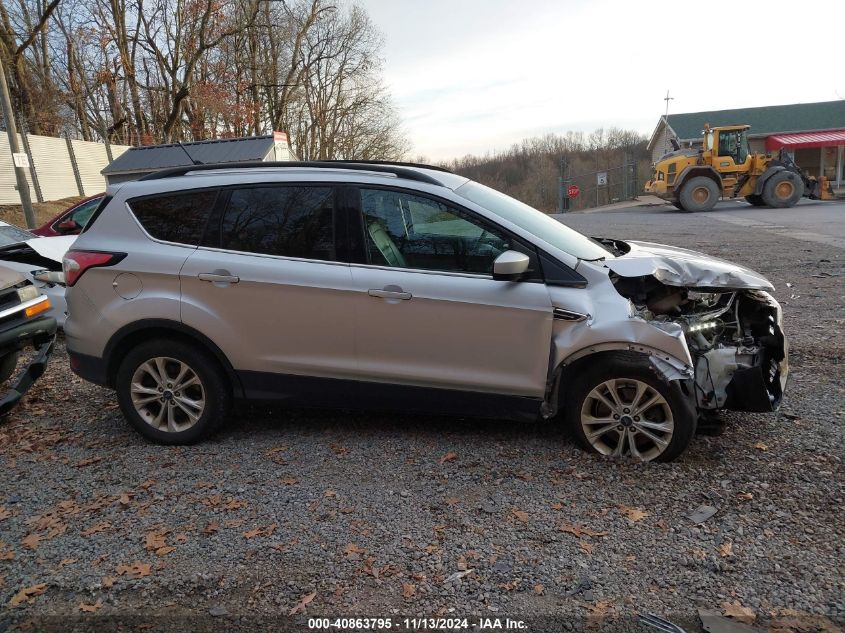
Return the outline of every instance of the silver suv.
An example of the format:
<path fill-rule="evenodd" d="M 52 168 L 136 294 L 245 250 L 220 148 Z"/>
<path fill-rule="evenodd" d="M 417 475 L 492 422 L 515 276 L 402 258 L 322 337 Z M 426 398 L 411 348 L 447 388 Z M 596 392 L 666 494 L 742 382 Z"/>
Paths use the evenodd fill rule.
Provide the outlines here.
<path fill-rule="evenodd" d="M 276 400 L 295 405 L 433 412 L 524 420 L 561 419 L 588 450 L 663 462 L 679 456 L 693 437 L 697 423 L 719 409 L 770 411 L 779 404 L 788 369 L 780 306 L 769 293 L 772 284 L 751 270 L 691 251 L 654 244 L 586 237 L 543 213 L 481 184 L 438 168 L 392 163 L 319 162 L 176 168 L 113 187 L 64 260 L 69 316 L 64 330 L 73 370 L 85 379 L 114 388 L 125 418 L 145 437 L 165 444 L 195 443 L 222 423 L 234 400 Z"/>

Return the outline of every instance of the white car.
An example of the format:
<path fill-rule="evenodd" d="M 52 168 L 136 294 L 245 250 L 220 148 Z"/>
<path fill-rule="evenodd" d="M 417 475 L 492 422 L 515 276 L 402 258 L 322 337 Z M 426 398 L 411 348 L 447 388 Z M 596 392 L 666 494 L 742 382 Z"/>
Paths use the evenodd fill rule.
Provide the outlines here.
<path fill-rule="evenodd" d="M 0 266 L 20 273 L 29 280 L 45 295 L 50 299 L 52 307 L 48 315 L 55 318 L 59 327 L 63 328 L 66 317 L 65 287 L 61 261 L 63 257 L 78 236 L 39 237 L 19 227 L 0 221 Z"/>

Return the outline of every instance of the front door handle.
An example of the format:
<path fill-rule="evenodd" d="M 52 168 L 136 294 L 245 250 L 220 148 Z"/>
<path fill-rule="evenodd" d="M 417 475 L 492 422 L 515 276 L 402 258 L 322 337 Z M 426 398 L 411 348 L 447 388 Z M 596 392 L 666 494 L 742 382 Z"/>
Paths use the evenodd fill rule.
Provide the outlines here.
<path fill-rule="evenodd" d="M 232 275 L 227 271 L 217 270 L 211 273 L 202 273 L 198 274 L 199 280 L 216 284 L 237 284 L 241 279 L 237 276 Z"/>
<path fill-rule="evenodd" d="M 412 298 L 412 294 L 398 289 L 394 290 L 395 286 L 391 287 L 390 286 L 383 289 L 368 289 L 368 295 L 372 297 L 378 298 L 400 300 L 409 300 Z"/>

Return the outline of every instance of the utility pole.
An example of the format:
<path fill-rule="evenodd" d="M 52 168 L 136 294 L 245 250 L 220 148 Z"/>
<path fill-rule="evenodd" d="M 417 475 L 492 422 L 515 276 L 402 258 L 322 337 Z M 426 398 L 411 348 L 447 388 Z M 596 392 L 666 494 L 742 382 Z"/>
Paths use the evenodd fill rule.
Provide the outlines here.
<path fill-rule="evenodd" d="M 31 229 L 36 228 L 36 221 L 31 201 L 28 182 L 26 176 L 25 167 L 19 165 L 19 161 L 16 156 L 21 154 L 20 146 L 18 140 L 17 129 L 9 95 L 9 91 L 2 59 L 0 59 L 0 104 L 2 108 L 14 164 L 17 184 L 27 228 Z"/>
<path fill-rule="evenodd" d="M 671 97 L 668 89 L 667 89 L 666 97 L 663 99 L 666 103 L 664 119 L 664 122 L 666 133 L 664 136 L 664 155 L 667 151 L 668 139 L 668 118 L 669 102 L 675 98 Z"/>

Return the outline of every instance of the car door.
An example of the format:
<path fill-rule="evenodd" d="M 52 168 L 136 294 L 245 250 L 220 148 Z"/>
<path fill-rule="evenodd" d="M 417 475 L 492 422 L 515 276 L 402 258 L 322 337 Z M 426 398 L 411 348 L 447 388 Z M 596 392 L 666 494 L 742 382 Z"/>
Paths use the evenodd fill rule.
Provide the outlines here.
<path fill-rule="evenodd" d="M 359 187 L 357 222 L 362 238 L 362 256 L 351 268 L 355 297 L 355 337 L 363 397 L 368 382 L 543 398 L 548 369 L 553 312 L 548 293 L 535 260 L 533 279 L 517 282 L 499 281 L 492 278 L 493 259 L 508 249 L 520 249 L 535 256 L 532 249 L 480 217 L 441 200 L 407 190 Z"/>
<path fill-rule="evenodd" d="M 351 321 L 344 318 L 353 294 L 350 266 L 339 260 L 335 235 L 335 188 L 328 185 L 273 184 L 226 189 L 202 245 L 188 258 L 181 272 L 183 323 L 211 337 L 229 359 L 242 380 L 248 398 L 275 398 L 346 397 L 352 395 L 356 369 Z M 327 390 L 326 380 L 335 381 Z"/>

